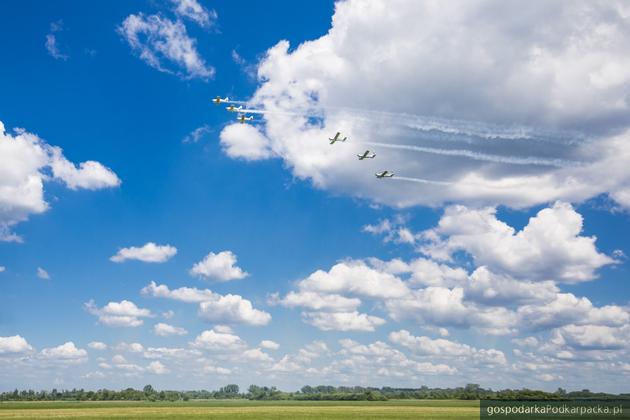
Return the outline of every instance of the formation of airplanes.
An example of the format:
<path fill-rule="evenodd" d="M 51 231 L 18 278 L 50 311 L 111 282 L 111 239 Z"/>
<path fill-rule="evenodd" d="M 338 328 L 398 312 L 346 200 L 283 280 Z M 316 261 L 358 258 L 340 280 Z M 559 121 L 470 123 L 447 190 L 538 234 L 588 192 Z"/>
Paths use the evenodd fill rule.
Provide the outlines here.
<path fill-rule="evenodd" d="M 230 112 L 235 112 L 239 113 L 243 110 L 243 106 L 242 105 L 237 107 L 233 104 L 230 104 L 230 105 L 226 107 L 226 110 Z"/>
<path fill-rule="evenodd" d="M 218 96 L 213 99 L 212 98 L 212 102 L 218 105 L 219 104 L 223 103 L 227 103 L 230 101 L 229 98 L 229 97 L 222 98 L 219 96 Z"/>
<path fill-rule="evenodd" d="M 240 123 L 244 123 L 248 121 L 253 121 L 254 117 L 252 116 L 248 116 L 244 114 L 240 114 L 237 118 L 237 119 Z"/>
<path fill-rule="evenodd" d="M 330 145 L 332 145 L 336 142 L 340 141 L 341 142 L 345 142 L 347 139 L 347 137 L 345 137 L 341 138 L 341 133 L 339 132 L 337 132 L 334 137 L 330 138 L 329 137 Z"/>
<path fill-rule="evenodd" d="M 369 149 L 368 151 L 367 149 L 364 153 L 360 154 L 357 155 L 358 159 L 361 160 L 368 159 L 372 159 L 376 157 L 376 154 L 374 153 L 370 153 Z"/>
<path fill-rule="evenodd" d="M 211 101 L 215 104 L 228 103 L 230 104 L 225 108 L 229 112 L 234 112 L 238 114 L 237 119 L 240 123 L 244 123 L 255 120 L 253 116 L 248 116 L 242 105 L 238 106 L 235 106 L 234 102 L 238 103 L 238 101 L 230 101 L 229 97 L 222 98 L 218 95 Z M 338 142 L 344 142 L 348 139 L 347 136 L 342 136 L 341 132 L 336 132 L 333 138 L 328 138 L 331 146 Z M 367 159 L 375 159 L 376 154 L 367 150 L 362 153 L 356 155 L 360 161 Z M 378 172 L 374 173 L 377 179 L 390 178 L 394 176 L 393 172 L 386 170 Z"/>
<path fill-rule="evenodd" d="M 328 139 L 331 146 L 336 142 L 344 142 L 348 139 L 345 135 L 342 139 L 340 132 L 336 132 L 335 136 Z M 385 170 L 380 172 L 375 173 L 376 179 L 391 178 L 395 175 L 393 172 Z M 361 161 L 365 159 L 374 159 L 376 156 L 376 154 L 367 150 L 361 154 L 357 154 L 358 159 Z"/>

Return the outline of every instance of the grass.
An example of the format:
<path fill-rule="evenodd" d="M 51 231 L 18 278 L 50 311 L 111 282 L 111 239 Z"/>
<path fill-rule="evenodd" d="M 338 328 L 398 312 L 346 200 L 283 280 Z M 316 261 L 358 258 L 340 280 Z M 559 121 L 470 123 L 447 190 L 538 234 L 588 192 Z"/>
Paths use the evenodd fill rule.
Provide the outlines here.
<path fill-rule="evenodd" d="M 443 400 L 392 400 L 383 402 L 351 401 L 258 401 L 236 400 L 209 400 L 205 401 L 173 402 L 135 402 L 123 401 L 101 402 L 8 402 L 0 403 L 0 419 L 80 419 L 84 420 L 101 419 L 332 419 L 348 419 L 352 418 L 371 419 L 437 419 L 450 420 L 479 419 L 479 405 L 477 401 Z"/>

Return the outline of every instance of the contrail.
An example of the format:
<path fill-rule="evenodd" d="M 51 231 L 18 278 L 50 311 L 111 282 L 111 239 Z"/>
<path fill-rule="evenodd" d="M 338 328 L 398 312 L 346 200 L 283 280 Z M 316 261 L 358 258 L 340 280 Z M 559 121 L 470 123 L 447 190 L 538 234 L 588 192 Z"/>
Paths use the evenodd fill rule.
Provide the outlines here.
<path fill-rule="evenodd" d="M 497 124 L 444 118 L 403 113 L 397 113 L 382 111 L 365 110 L 352 108 L 328 106 L 319 108 L 296 108 L 292 111 L 271 110 L 263 109 L 243 109 L 243 113 L 279 115 L 320 118 L 336 116 L 327 111 L 345 112 L 356 118 L 372 122 L 381 117 L 383 123 L 428 133 L 442 133 L 441 140 L 465 142 L 470 143 L 474 142 L 475 138 L 488 141 L 533 141 L 567 145 L 583 143 L 586 139 L 581 133 L 547 130 L 524 126 L 504 126 Z M 248 105 L 253 105 L 245 101 L 230 101 L 230 103 Z"/>
<path fill-rule="evenodd" d="M 423 184 L 442 185 L 454 185 L 454 183 L 446 181 L 437 181 L 425 179 L 408 177 L 394 175 L 391 179 L 395 180 L 399 180 L 419 183 Z"/>
<path fill-rule="evenodd" d="M 549 159 L 534 157 L 521 157 L 494 155 L 462 149 L 444 149 L 409 145 L 391 144 L 375 142 L 361 142 L 365 144 L 386 148 L 408 150 L 450 156 L 457 156 L 466 157 L 471 159 L 490 162 L 523 165 L 530 165 L 551 166 L 565 168 L 563 167 L 579 166 L 580 162 L 575 162 L 558 159 Z"/>

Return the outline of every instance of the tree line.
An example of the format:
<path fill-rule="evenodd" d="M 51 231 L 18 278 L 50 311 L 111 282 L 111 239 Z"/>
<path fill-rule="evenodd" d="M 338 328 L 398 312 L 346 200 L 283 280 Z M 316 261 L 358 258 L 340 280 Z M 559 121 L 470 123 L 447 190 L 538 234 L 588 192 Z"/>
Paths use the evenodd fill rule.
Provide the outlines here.
<path fill-rule="evenodd" d="M 307 385 L 296 392 L 285 392 L 273 387 L 250 385 L 246 392 L 241 392 L 237 384 L 229 384 L 214 391 L 202 390 L 183 391 L 157 390 L 147 384 L 141 391 L 131 388 L 116 390 L 101 389 L 94 391 L 81 389 L 63 390 L 53 389 L 49 391 L 17 390 L 0 393 L 0 401 L 180 401 L 218 399 L 281 400 L 295 400 L 382 401 L 392 399 L 449 399 L 472 400 L 486 399 L 509 400 L 557 400 L 580 399 L 630 399 L 630 393 L 622 394 L 613 394 L 593 392 L 587 389 L 569 392 L 561 388 L 554 392 L 525 389 L 510 389 L 495 391 L 483 388 L 476 384 L 469 384 L 464 387 L 450 388 L 430 388 L 426 386 L 411 388 L 344 386 L 337 387 L 328 385 L 311 386 Z"/>

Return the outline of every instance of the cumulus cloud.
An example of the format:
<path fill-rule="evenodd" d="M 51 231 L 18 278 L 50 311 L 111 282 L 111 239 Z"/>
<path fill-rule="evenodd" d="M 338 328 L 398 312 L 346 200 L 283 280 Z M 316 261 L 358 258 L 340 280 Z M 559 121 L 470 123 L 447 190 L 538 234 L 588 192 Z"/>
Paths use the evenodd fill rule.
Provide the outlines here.
<path fill-rule="evenodd" d="M 129 343 L 125 342 L 121 342 L 115 346 L 114 350 L 121 352 L 123 352 L 140 353 L 144 351 L 144 346 L 140 343 L 135 342 Z"/>
<path fill-rule="evenodd" d="M 110 302 L 101 308 L 97 307 L 94 301 L 90 299 L 84 306 L 87 312 L 98 317 L 99 323 L 112 327 L 138 327 L 142 325 L 144 321 L 140 318 L 151 317 L 153 316 L 150 310 L 137 307 L 133 302 L 127 300 L 123 300 L 119 302 Z"/>
<path fill-rule="evenodd" d="M 262 340 L 259 345 L 259 346 L 263 348 L 272 350 L 276 350 L 280 348 L 280 346 L 278 343 L 271 340 Z"/>
<path fill-rule="evenodd" d="M 315 186 L 396 206 L 437 205 L 447 202 L 524 207 L 561 200 L 574 202 L 607 193 L 622 206 L 630 205 L 628 165 L 630 154 L 628 143 L 630 81 L 627 15 L 623 2 L 530 2 L 520 10 L 521 19 L 513 19 L 513 8 L 498 0 L 438 6 L 429 1 L 351 0 L 337 3 L 330 30 L 323 36 L 292 47 L 286 40 L 269 49 L 258 67 L 259 86 L 249 104 L 264 109 L 260 140 L 271 156 L 281 157 L 297 178 L 310 180 Z M 252 135 L 243 132 L 238 140 L 232 124 L 223 129 L 231 144 L 246 144 Z M 349 136 L 348 142 L 330 147 L 325 139 L 338 130 Z M 374 171 L 392 169 L 399 177 L 375 184 Z M 377 160 L 359 163 L 353 156 L 368 148 L 377 152 Z"/>
<path fill-rule="evenodd" d="M 159 285 L 152 281 L 140 291 L 142 295 L 176 300 L 189 303 L 197 303 L 216 299 L 219 295 L 208 289 L 202 289 L 183 287 L 171 290 L 167 285 Z"/>
<path fill-rule="evenodd" d="M 180 17 L 189 19 L 205 28 L 211 27 L 215 22 L 217 18 L 217 14 L 216 11 L 207 9 L 196 0 L 171 0 L 175 7 L 174 12 Z"/>
<path fill-rule="evenodd" d="M 5 270 L 6 272 L 6 267 L 2 266 L 0 266 L 0 273 L 4 272 Z"/>
<path fill-rule="evenodd" d="M 315 310 L 348 311 L 354 311 L 361 303 L 360 299 L 356 298 L 349 298 L 336 294 L 323 294 L 315 292 L 306 291 L 292 292 L 287 293 L 285 297 L 280 299 L 277 294 L 271 296 L 270 303 L 275 304 L 279 304 L 283 306 L 291 308 L 296 307 L 300 307 Z"/>
<path fill-rule="evenodd" d="M 147 16 L 142 13 L 129 15 L 118 28 L 119 34 L 124 38 L 135 53 L 150 66 L 162 72 L 174 74 L 186 79 L 199 78 L 203 80 L 213 77 L 215 71 L 213 67 L 206 64 L 204 60 L 197 51 L 195 39 L 189 37 L 185 25 L 179 20 L 174 21 L 164 16 L 157 14 Z M 197 2 L 191 1 L 181 1 L 176 10 L 181 9 L 186 16 L 201 19 L 201 13 L 196 13 L 186 6 Z"/>
<path fill-rule="evenodd" d="M 246 345 L 244 341 L 238 336 L 234 334 L 217 332 L 212 329 L 210 330 L 206 330 L 197 336 L 194 341 L 190 343 L 193 348 L 204 350 L 222 352 L 227 352 L 244 349 Z"/>
<path fill-rule="evenodd" d="M 116 174 L 98 162 L 90 161 L 80 163 L 78 167 L 64 157 L 61 149 L 50 145 L 37 136 L 18 128 L 14 135 L 6 132 L 4 125 L 0 121 L 0 241 L 21 241 L 20 237 L 11 231 L 12 226 L 27 219 L 30 215 L 43 213 L 50 207 L 44 196 L 44 184 L 54 180 L 63 182 L 69 189 L 86 189 L 93 190 L 118 186 L 120 181 Z"/>
<path fill-rule="evenodd" d="M 334 265 L 328 272 L 321 270 L 316 271 L 305 279 L 298 282 L 298 286 L 301 290 L 315 292 L 334 294 L 335 293 L 349 293 L 367 297 L 371 297 L 392 298 L 404 296 L 408 293 L 408 288 L 401 280 L 391 274 L 373 268 L 361 261 L 346 261 Z"/>
<path fill-rule="evenodd" d="M 239 323 L 257 326 L 266 325 L 271 321 L 271 315 L 264 311 L 253 308 L 252 303 L 248 300 L 238 295 L 227 294 L 214 300 L 206 301 L 199 303 L 199 316 L 203 319 L 212 322 Z"/>
<path fill-rule="evenodd" d="M 177 249 L 170 245 L 158 245 L 152 242 L 149 242 L 141 247 L 136 247 L 122 248 L 114 255 L 109 259 L 113 262 L 120 263 L 129 260 L 135 260 L 152 263 L 164 263 L 177 254 Z"/>
<path fill-rule="evenodd" d="M 172 299 L 190 303 L 199 303 L 199 309 L 198 313 L 201 318 L 210 322 L 223 323 L 229 323 L 255 325 L 265 325 L 269 323 L 271 319 L 271 315 L 264 311 L 255 309 L 250 301 L 239 295 L 230 294 L 224 295 L 219 294 L 206 289 L 200 289 L 184 287 L 171 290 L 165 285 L 158 285 L 154 282 L 152 282 L 140 291 L 144 295 Z"/>
<path fill-rule="evenodd" d="M 166 374 L 170 372 L 170 370 L 166 368 L 166 366 L 159 361 L 151 361 L 147 367 L 147 370 L 151 373 L 155 374 L 160 375 Z"/>
<path fill-rule="evenodd" d="M 72 362 L 78 362 L 87 360 L 87 351 L 83 349 L 77 348 L 75 344 L 70 341 L 56 347 L 50 348 L 44 348 L 40 353 L 41 357 L 45 359 Z"/>
<path fill-rule="evenodd" d="M 339 331 L 374 331 L 375 328 L 385 323 L 384 319 L 355 311 L 351 312 L 304 312 L 303 317 L 305 321 L 321 330 L 326 331 L 332 330 Z"/>
<path fill-rule="evenodd" d="M 389 340 L 394 343 L 398 344 L 409 349 L 418 354 L 439 357 L 462 357 L 474 362 L 480 363 L 486 365 L 507 365 L 507 360 L 503 352 L 496 349 L 477 349 L 468 345 L 445 339 L 434 339 L 424 336 L 413 336 L 407 329 L 389 333 Z"/>
<path fill-rule="evenodd" d="M 93 341 L 89 343 L 88 342 L 88 347 L 95 350 L 105 350 L 107 349 L 107 345 L 105 343 L 97 341 Z"/>
<path fill-rule="evenodd" d="M 32 351 L 33 347 L 20 335 L 16 335 L 14 336 L 6 336 L 4 337 L 0 336 L 0 355 L 7 354 L 11 354 L 24 353 Z"/>
<path fill-rule="evenodd" d="M 227 281 L 245 278 L 249 274 L 236 265 L 237 261 L 237 256 L 230 251 L 223 251 L 216 254 L 211 252 L 202 260 L 195 264 L 193 266 L 190 270 L 191 275 L 212 279 L 219 281 Z"/>
<path fill-rule="evenodd" d="M 186 335 L 188 332 L 185 328 L 173 326 L 165 323 L 158 323 L 154 325 L 153 330 L 155 335 L 166 337 L 164 336 L 181 335 Z"/>
<path fill-rule="evenodd" d="M 514 228 L 497 219 L 495 208 L 488 208 L 477 210 L 458 205 L 447 207 L 436 228 L 423 233 L 430 242 L 421 248 L 422 252 L 435 258 L 449 261 L 455 251 L 465 251 L 472 255 L 477 265 L 487 265 L 493 272 L 504 273 L 521 279 L 544 280 L 572 283 L 592 280 L 596 277 L 595 270 L 603 266 L 614 263 L 613 259 L 597 251 L 594 237 L 581 236 L 584 218 L 567 203 L 556 202 L 553 206 L 539 211 L 522 230 L 517 232 Z"/>
<path fill-rule="evenodd" d="M 239 123 L 228 125 L 220 134 L 220 143 L 224 152 L 229 156 L 233 158 L 239 158 L 248 161 L 253 161 L 266 159 L 272 156 L 269 140 L 265 136 L 259 129 L 251 125 Z"/>

